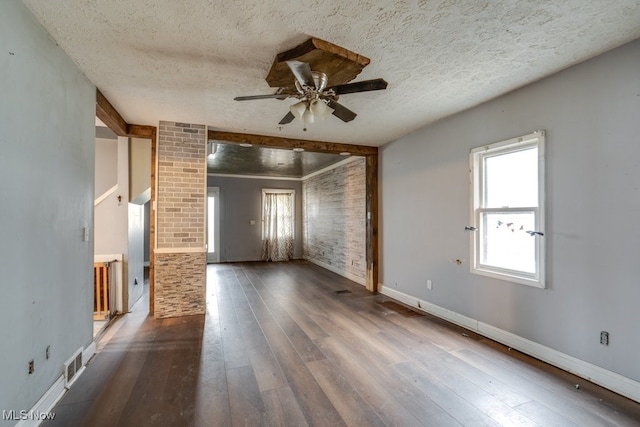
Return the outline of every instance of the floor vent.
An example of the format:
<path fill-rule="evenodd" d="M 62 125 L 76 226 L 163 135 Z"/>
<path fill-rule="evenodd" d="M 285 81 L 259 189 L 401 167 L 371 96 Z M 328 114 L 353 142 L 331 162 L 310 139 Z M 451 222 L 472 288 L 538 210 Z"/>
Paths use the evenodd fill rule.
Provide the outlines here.
<path fill-rule="evenodd" d="M 83 349 L 79 348 L 74 354 L 64 365 L 65 387 L 70 387 L 80 373 L 84 368 L 83 363 Z"/>
<path fill-rule="evenodd" d="M 346 294 L 351 293 L 351 291 L 346 289 L 342 289 L 344 290 L 338 290 L 334 292 L 337 294 Z"/>

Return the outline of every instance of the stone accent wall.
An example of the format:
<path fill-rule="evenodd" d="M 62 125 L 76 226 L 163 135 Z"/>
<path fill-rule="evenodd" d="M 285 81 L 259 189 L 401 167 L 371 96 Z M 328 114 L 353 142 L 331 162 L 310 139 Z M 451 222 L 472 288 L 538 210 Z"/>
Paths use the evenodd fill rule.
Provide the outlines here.
<path fill-rule="evenodd" d="M 157 149 L 157 184 L 156 235 L 154 304 L 154 314 L 156 318 L 170 317 L 205 313 L 206 270 L 205 235 L 206 220 L 205 216 L 206 196 L 206 126 L 171 122 L 160 122 Z"/>
<path fill-rule="evenodd" d="M 162 253 L 156 254 L 155 293 L 155 318 L 161 318 L 200 314 L 205 314 L 205 302 L 206 277 L 204 273 L 206 264 L 206 253 Z"/>
<path fill-rule="evenodd" d="M 348 163 L 303 181 L 303 232 L 304 238 L 303 249 L 304 257 L 362 284 L 366 282 L 366 201 L 365 184 L 366 164 L 364 158 L 358 158 Z"/>

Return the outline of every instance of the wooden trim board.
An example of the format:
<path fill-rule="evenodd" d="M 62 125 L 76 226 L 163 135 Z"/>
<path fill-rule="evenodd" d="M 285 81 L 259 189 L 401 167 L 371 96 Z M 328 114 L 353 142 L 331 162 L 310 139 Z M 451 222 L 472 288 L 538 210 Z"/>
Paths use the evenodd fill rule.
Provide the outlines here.
<path fill-rule="evenodd" d="M 360 156 L 377 155 L 378 151 L 377 147 L 329 142 L 289 138 L 261 135 L 209 130 L 208 133 L 208 140 L 213 140 L 234 143 L 248 143 L 254 145 L 266 147 L 287 149 L 302 148 L 306 151 L 337 154 L 347 152 L 353 155 Z"/>

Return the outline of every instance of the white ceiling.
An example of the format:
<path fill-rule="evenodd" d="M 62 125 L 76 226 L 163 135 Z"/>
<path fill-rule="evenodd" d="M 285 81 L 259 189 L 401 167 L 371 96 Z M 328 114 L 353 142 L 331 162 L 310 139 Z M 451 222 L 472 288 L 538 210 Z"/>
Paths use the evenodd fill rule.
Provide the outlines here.
<path fill-rule="evenodd" d="M 379 146 L 434 121 L 496 97 L 627 42 L 640 37 L 640 0 L 384 0 L 250 0 L 240 1 L 202 0 L 23 0 L 47 30 L 129 123 L 156 125 L 162 120 L 204 124 L 222 130 Z M 298 120 L 282 127 L 277 124 L 295 100 L 233 101 L 234 96 L 274 93 L 264 80 L 276 54 L 300 44 L 312 35 L 371 58 L 371 63 L 354 81 L 382 77 L 390 84 L 386 91 L 344 95 L 339 102 L 358 113 L 356 120 L 346 124 L 334 117 L 308 126 L 306 133 Z"/>

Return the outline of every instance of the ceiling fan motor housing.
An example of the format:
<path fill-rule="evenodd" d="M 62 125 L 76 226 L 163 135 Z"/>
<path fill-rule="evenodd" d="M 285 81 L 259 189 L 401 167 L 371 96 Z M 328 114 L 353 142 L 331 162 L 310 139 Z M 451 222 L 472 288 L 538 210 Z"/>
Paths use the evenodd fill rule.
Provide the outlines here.
<path fill-rule="evenodd" d="M 315 71 L 311 72 L 315 86 L 316 87 L 306 87 L 308 86 L 303 87 L 298 80 L 295 80 L 295 86 L 297 90 L 300 94 L 306 94 L 309 92 L 313 92 L 318 93 L 324 90 L 327 86 L 328 82 L 328 78 L 326 74 L 321 72 Z"/>

